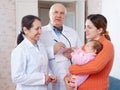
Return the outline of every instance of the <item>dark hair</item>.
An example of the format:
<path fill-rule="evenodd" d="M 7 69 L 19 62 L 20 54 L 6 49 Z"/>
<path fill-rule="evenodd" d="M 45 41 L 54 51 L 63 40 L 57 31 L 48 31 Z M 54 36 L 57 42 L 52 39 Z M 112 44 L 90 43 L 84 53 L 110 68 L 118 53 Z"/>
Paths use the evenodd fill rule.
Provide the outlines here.
<path fill-rule="evenodd" d="M 104 31 L 100 34 L 103 35 L 109 40 L 110 40 L 110 36 L 108 34 L 106 30 L 107 26 L 107 20 L 103 15 L 99 14 L 92 14 L 88 16 L 87 19 L 89 19 L 94 25 L 97 29 L 98 29 L 102 28 L 103 30 Z"/>
<path fill-rule="evenodd" d="M 32 15 L 26 15 L 28 16 L 24 16 L 22 19 L 21 24 L 22 30 L 21 30 L 19 35 L 18 33 L 17 41 L 17 45 L 21 43 L 24 39 L 24 36 L 22 35 L 26 35 L 25 34 L 23 30 L 23 27 L 25 27 L 29 30 L 31 28 L 34 21 L 36 19 L 40 21 L 41 21 L 39 17 Z"/>
<path fill-rule="evenodd" d="M 96 54 L 98 54 L 103 48 L 103 47 L 102 43 L 97 40 L 91 40 L 87 42 L 93 42 L 93 47 L 92 47 L 95 51 L 96 49 Z"/>

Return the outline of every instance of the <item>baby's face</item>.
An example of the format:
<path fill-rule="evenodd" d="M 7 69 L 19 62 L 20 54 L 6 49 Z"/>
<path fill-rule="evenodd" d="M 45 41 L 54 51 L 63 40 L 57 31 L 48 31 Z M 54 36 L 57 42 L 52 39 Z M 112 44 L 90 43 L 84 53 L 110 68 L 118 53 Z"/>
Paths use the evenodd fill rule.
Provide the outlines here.
<path fill-rule="evenodd" d="M 85 52 L 88 53 L 94 53 L 95 51 L 93 48 L 94 43 L 92 42 L 88 42 L 85 46 Z"/>

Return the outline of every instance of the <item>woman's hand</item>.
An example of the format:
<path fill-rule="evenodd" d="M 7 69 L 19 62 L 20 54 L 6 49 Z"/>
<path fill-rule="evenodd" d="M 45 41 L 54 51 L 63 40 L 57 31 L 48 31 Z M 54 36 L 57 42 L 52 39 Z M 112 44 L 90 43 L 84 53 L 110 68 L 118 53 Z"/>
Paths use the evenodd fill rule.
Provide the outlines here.
<path fill-rule="evenodd" d="M 75 88 L 71 86 L 69 82 L 70 78 L 71 78 L 71 74 L 70 73 L 68 74 L 64 77 L 65 87 L 66 85 L 66 90 L 73 90 Z"/>
<path fill-rule="evenodd" d="M 53 75 L 50 75 L 51 82 L 53 83 L 57 82 L 57 77 Z"/>
<path fill-rule="evenodd" d="M 48 85 L 49 83 L 50 81 L 51 83 L 51 79 L 50 76 L 46 75 L 45 76 L 45 84 Z"/>

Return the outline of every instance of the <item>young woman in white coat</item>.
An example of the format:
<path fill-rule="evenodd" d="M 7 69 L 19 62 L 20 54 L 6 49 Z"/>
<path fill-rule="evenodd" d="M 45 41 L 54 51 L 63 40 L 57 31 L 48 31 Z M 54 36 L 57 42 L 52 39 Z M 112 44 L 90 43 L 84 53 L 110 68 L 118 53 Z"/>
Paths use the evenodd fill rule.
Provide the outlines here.
<path fill-rule="evenodd" d="M 71 28 L 67 26 L 63 25 L 65 17 L 67 13 L 67 11 L 65 7 L 65 6 L 60 3 L 55 3 L 57 4 L 52 5 L 49 12 L 50 23 L 47 25 L 42 27 L 42 32 L 40 40 L 43 42 L 46 47 L 47 51 L 49 57 L 50 67 L 52 71 L 57 77 L 57 82 L 52 84 L 52 90 L 66 90 L 65 86 L 64 81 L 63 79 L 66 74 L 67 72 L 68 74 L 68 67 L 71 65 L 70 60 L 71 56 L 70 58 L 71 49 L 68 49 L 66 52 L 62 53 L 64 50 L 64 49 L 69 48 L 76 46 L 80 46 L 80 39 L 78 37 L 77 33 Z"/>
<path fill-rule="evenodd" d="M 20 34 L 18 35 L 17 42 L 18 45 L 17 46 L 12 52 L 11 57 L 11 69 L 12 79 L 13 81 L 16 85 L 16 90 L 48 90 L 47 87 L 47 86 L 49 83 L 50 82 L 54 82 L 56 81 L 56 77 L 50 73 L 50 71 L 48 65 L 48 60 L 46 52 L 42 44 L 39 42 L 38 41 L 40 37 L 41 31 L 41 22 L 39 18 L 35 16 L 31 15 L 26 15 L 28 16 L 23 17 L 22 22 L 22 29 Z"/>

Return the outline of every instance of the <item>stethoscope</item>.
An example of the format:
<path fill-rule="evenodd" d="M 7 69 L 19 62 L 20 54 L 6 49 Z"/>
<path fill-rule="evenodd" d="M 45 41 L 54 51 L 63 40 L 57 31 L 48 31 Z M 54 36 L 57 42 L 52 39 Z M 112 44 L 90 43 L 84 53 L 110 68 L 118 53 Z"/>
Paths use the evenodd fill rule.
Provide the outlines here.
<path fill-rule="evenodd" d="M 53 26 L 53 29 L 57 36 L 62 35 L 68 42 L 71 49 L 71 43 L 69 39 L 62 33 L 63 28 L 62 26 L 59 30 L 57 27 Z M 58 42 L 55 38 L 54 41 Z"/>
<path fill-rule="evenodd" d="M 57 27 L 53 26 L 53 29 L 57 36 L 58 35 L 62 35 L 68 42 L 71 49 L 71 43 L 69 39 L 62 33 L 63 28 L 62 26 L 59 30 Z M 59 42 L 55 39 L 54 40 L 55 42 Z M 72 61 L 70 59 L 70 61 L 72 65 Z"/>

